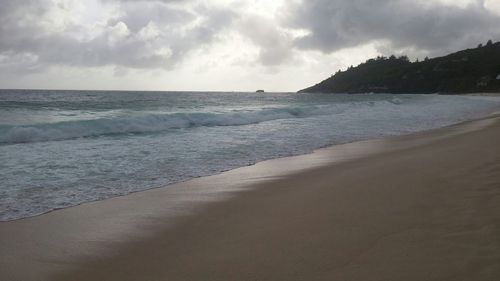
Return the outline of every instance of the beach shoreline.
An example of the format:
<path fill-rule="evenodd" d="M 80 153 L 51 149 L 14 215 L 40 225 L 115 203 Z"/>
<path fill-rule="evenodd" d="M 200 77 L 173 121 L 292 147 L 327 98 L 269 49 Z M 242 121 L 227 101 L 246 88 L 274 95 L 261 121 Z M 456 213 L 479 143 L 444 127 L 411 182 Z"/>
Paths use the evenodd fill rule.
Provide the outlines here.
<path fill-rule="evenodd" d="M 9 280 L 142 280 L 289 280 L 320 280 L 343 279 L 386 280 L 398 277 L 410 280 L 443 280 L 462 272 L 465 265 L 476 265 L 468 273 L 469 279 L 486 280 L 500 273 L 499 264 L 498 218 L 487 213 L 499 200 L 500 173 L 497 168 L 500 148 L 493 146 L 500 135 L 498 115 L 444 128 L 409 135 L 353 143 L 317 150 L 312 154 L 269 160 L 209 177 L 195 179 L 164 188 L 149 190 L 111 199 L 89 203 L 22 220 L 0 223 L 1 261 L 0 278 Z M 448 225 L 426 209 L 449 214 L 456 210 L 463 218 L 447 217 L 454 224 Z M 484 217 L 473 220 L 467 204 L 472 204 Z M 441 235 L 457 237 L 460 243 L 430 239 Z M 456 202 L 443 195 L 456 191 Z M 427 263 L 424 259 L 442 257 L 440 262 Z M 492 203 L 476 206 L 474 200 Z M 404 260 L 404 251 L 415 255 Z M 478 223 L 479 230 L 475 232 L 470 225 Z M 449 206 L 433 197 L 449 201 Z M 397 270 L 391 263 L 402 264 Z M 409 184 L 400 190 L 394 187 Z M 465 188 L 476 184 L 472 191 Z M 467 203 L 461 208 L 458 201 Z M 329 204 L 328 199 L 338 204 Z"/>

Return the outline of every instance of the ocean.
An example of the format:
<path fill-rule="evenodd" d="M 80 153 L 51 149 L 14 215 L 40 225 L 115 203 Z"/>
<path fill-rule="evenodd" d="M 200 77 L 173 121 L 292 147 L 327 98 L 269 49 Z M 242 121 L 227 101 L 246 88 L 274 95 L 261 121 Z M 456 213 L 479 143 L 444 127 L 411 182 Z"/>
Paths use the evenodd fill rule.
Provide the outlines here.
<path fill-rule="evenodd" d="M 482 116 L 498 109 L 500 105 L 500 99 L 468 96 L 368 94 L 350 95 L 275 93 L 199 92 L 63 91 L 34 90 L 0 90 L 0 222 L 37 215 L 57 209 L 159 187 L 248 165 L 268 159 L 308 153 L 325 146 L 381 137 L 406 134 L 441 127 Z"/>

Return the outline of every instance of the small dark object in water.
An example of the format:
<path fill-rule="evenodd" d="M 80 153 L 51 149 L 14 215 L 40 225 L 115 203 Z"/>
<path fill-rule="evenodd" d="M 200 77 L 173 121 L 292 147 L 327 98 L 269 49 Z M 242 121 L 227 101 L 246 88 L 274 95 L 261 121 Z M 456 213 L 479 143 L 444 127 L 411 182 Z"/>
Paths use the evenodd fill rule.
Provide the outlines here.
<path fill-rule="evenodd" d="M 266 91 L 262 90 L 257 90 L 256 93 L 264 93 Z"/>

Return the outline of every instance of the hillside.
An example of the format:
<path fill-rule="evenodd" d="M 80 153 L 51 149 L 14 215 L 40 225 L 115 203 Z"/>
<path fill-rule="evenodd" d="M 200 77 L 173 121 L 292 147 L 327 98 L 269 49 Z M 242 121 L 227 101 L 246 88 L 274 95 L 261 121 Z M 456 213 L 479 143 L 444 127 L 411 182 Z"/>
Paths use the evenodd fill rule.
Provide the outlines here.
<path fill-rule="evenodd" d="M 368 61 L 345 71 L 340 71 L 323 81 L 311 87 L 304 89 L 298 92 L 317 93 L 366 93 L 370 92 L 377 93 L 459 93 L 482 92 L 500 92 L 500 42 L 494 43 L 490 41 L 485 46 L 481 45 L 474 49 L 468 49 L 445 56 L 417 62 L 410 62 L 406 56 L 399 57 L 391 56 L 390 58 L 380 57 Z"/>

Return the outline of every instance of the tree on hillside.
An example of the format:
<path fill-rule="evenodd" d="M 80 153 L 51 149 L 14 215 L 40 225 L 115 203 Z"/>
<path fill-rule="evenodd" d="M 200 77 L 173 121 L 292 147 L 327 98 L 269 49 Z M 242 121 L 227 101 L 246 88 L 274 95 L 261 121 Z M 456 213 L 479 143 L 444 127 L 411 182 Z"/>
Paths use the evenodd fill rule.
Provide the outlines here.
<path fill-rule="evenodd" d="M 410 61 L 408 57 L 409 56 L 403 55 L 401 56 L 399 56 L 398 59 L 404 61 L 409 62 Z"/>

